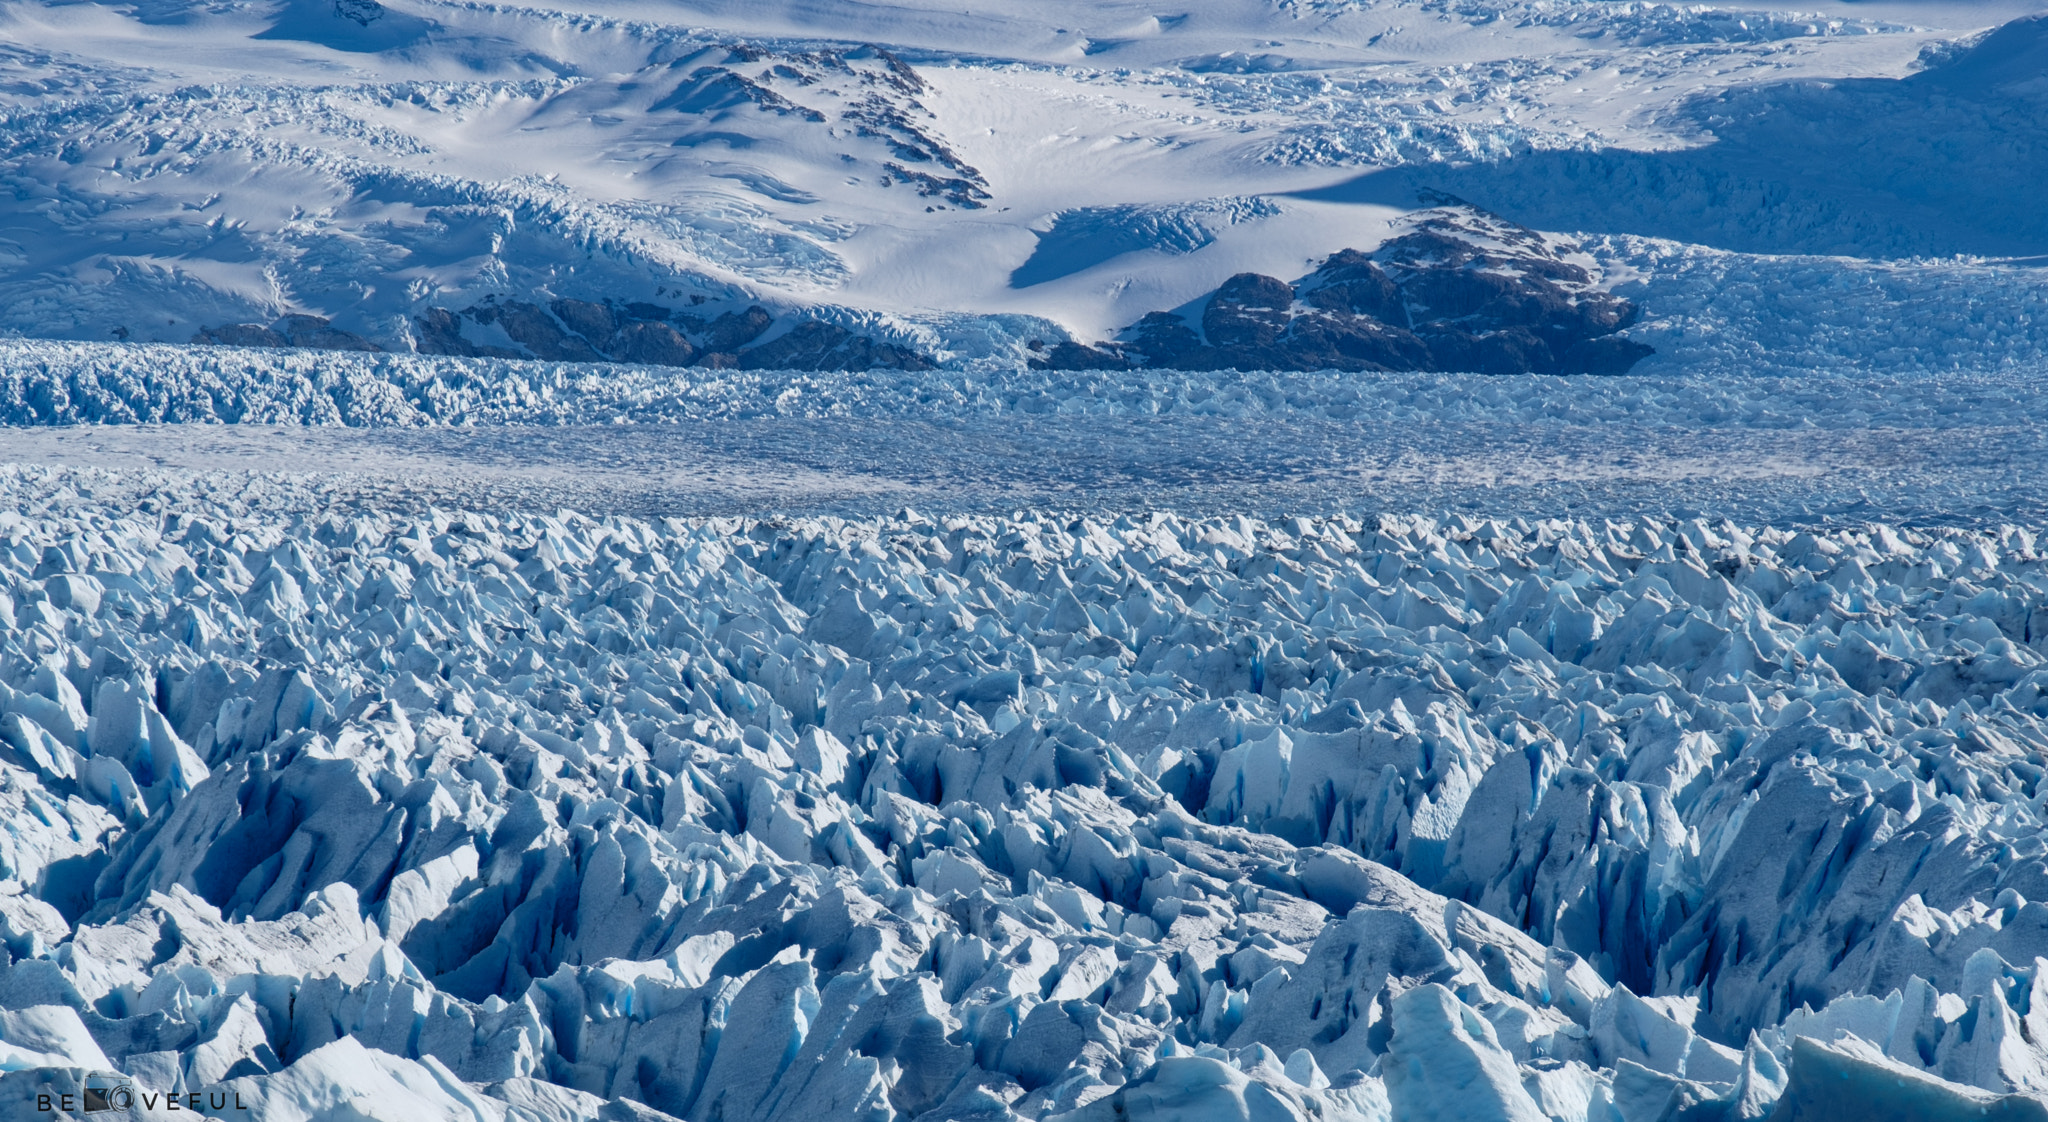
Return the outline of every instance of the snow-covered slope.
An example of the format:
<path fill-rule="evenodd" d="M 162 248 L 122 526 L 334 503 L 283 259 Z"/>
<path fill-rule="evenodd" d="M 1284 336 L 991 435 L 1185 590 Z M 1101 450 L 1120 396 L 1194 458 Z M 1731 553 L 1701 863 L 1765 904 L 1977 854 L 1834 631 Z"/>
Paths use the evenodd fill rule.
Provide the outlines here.
<path fill-rule="evenodd" d="M 651 308 L 692 338 L 688 358 L 641 340 L 642 361 L 689 361 L 716 351 L 690 323 L 759 304 L 784 315 L 771 335 L 809 318 L 893 343 L 970 317 L 1009 337 L 1070 331 L 1090 341 L 1247 271 L 1291 279 L 1328 253 L 1376 245 L 1421 187 L 1446 188 L 1539 229 L 1648 235 L 1753 252 L 2026 256 L 2048 248 L 2029 186 L 2039 181 L 2039 22 L 2013 23 L 1973 47 L 1969 37 L 2030 7 L 1845 5 L 1821 13 L 1749 12 L 1603 0 L 1212 3 L 1169 12 L 1138 4 L 618 4 L 536 7 L 421 0 L 240 0 L 114 4 L 9 1 L 0 24 L 0 330 L 68 339 L 188 342 L 208 329 L 316 315 L 343 335 L 281 329 L 290 343 L 573 357 L 545 308 L 560 300 Z M 532 332 L 492 310 L 506 301 L 534 308 Z"/>

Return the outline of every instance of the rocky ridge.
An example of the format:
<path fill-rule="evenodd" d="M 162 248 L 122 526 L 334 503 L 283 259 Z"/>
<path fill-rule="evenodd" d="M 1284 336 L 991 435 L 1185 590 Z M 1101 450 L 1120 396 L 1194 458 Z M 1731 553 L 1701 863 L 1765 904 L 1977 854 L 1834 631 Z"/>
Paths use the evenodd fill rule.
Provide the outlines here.
<path fill-rule="evenodd" d="M 1597 287 L 1588 268 L 1569 259 L 1577 249 L 1445 196 L 1426 199 L 1439 205 L 1410 217 L 1407 230 L 1369 254 L 1347 249 L 1330 256 L 1312 273 L 1293 284 L 1255 273 L 1236 274 L 1202 301 L 1199 315 L 1151 312 L 1103 347 L 1067 341 L 1041 351 L 1032 365 L 1046 369 L 1113 369 L 1144 367 L 1201 370 L 1461 371 L 1494 374 L 1623 374 L 1654 349 L 1616 335 L 1640 316 L 1636 306 Z"/>
<path fill-rule="evenodd" d="M 602 303 L 562 298 L 540 305 L 517 300 L 489 300 L 457 312 L 430 306 L 412 321 L 412 351 L 425 355 L 587 362 L 618 362 L 652 366 L 795 370 L 929 370 L 933 360 L 910 348 L 814 319 L 778 320 L 759 304 L 706 317 L 647 303 Z M 322 317 L 293 313 L 270 325 L 234 324 L 202 329 L 192 341 L 199 344 L 377 352 L 385 349 L 360 336 L 336 328 Z"/>
<path fill-rule="evenodd" d="M 1033 339 L 1019 356 L 1029 368 L 1044 370 L 1176 369 L 1383 372 L 1435 371 L 1498 374 L 1623 374 L 1654 349 L 1618 335 L 1640 317 L 1637 306 L 1599 288 L 1573 247 L 1450 199 L 1434 198 L 1441 205 L 1411 217 L 1407 230 L 1369 254 L 1344 249 L 1295 284 L 1251 272 L 1232 277 L 1204 300 L 1197 321 L 1173 312 L 1152 312 L 1105 346 Z M 429 306 L 412 319 L 407 342 L 415 354 L 716 368 L 809 370 L 930 369 L 937 360 L 908 346 L 793 313 L 779 317 L 757 304 L 709 315 L 650 303 L 556 298 L 541 304 L 495 297 L 458 311 Z M 317 316 L 293 313 L 269 325 L 237 324 L 202 329 L 191 341 L 201 344 L 367 351 L 384 349 Z"/>

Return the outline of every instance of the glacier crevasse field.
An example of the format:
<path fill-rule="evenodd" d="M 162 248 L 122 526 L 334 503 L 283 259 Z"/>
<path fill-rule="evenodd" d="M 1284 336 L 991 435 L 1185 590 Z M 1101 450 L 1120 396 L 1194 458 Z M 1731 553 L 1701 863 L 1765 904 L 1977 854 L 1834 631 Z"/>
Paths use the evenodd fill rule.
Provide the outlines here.
<path fill-rule="evenodd" d="M 1200 0 L 1196 3 L 471 2 L 463 0 L 0 1 L 0 1116 L 276 1122 L 1943 1122 L 2048 1119 L 2048 231 L 2041 222 L 2048 21 L 2035 1 L 1819 3 L 1812 12 L 1606 0 Z M 1530 324 L 1418 297 L 1364 266 L 1377 246 L 1454 227 L 1527 252 L 1466 269 Z M 1542 371 L 1542 319 L 1592 311 L 1625 376 L 1475 375 L 1457 347 L 1485 337 Z M 1341 347 L 1427 337 L 1434 351 L 1398 369 Z M 1442 282 L 1416 250 L 1401 284 Z"/>

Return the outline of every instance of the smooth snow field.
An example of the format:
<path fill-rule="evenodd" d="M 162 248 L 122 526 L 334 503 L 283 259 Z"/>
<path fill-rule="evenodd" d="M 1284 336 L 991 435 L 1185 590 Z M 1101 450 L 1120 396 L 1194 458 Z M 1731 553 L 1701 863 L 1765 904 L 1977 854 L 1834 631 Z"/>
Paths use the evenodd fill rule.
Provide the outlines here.
<path fill-rule="evenodd" d="M 1800 12 L 1624 0 L 862 0 L 0 0 L 0 1119 L 429 1122 L 2048 1122 L 2048 10 L 2045 0 L 1814 0 Z M 1114 368 L 1147 313 L 1179 314 L 1190 355 L 1258 353 L 1221 337 L 1337 324 L 1331 255 L 1452 228 L 1416 216 L 1478 213 L 1486 236 L 1534 250 L 1475 269 L 1516 301 L 1561 291 L 1605 308 L 1619 376 L 1216 370 Z M 1246 295 L 1210 327 L 1210 294 L 1249 271 Z"/>

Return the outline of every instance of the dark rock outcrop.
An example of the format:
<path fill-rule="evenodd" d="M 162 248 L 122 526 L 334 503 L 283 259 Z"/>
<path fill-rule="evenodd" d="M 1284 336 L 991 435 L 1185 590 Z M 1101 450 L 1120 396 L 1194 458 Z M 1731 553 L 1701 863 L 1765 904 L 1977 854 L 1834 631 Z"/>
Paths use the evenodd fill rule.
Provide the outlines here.
<path fill-rule="evenodd" d="M 1211 346 L 1230 348 L 1262 348 L 1274 346 L 1287 332 L 1295 293 L 1293 287 L 1274 278 L 1252 273 L 1241 273 L 1230 278 L 1218 289 L 1207 304 L 1202 317 L 1203 329 Z"/>
<path fill-rule="evenodd" d="M 549 306 L 556 318 L 570 330 L 589 340 L 607 340 L 616 332 L 620 325 L 610 308 L 603 304 L 571 299 L 556 299 Z"/>
<path fill-rule="evenodd" d="M 612 335 L 610 353 L 618 361 L 648 365 L 677 366 L 690 366 L 700 353 L 682 333 L 669 324 L 654 322 L 633 322 L 619 329 Z"/>
<path fill-rule="evenodd" d="M 706 348 L 714 352 L 731 352 L 758 338 L 767 331 L 773 322 L 773 317 L 764 309 L 758 306 L 751 306 L 741 313 L 727 312 L 714 319 L 704 330 L 703 340 Z"/>
<path fill-rule="evenodd" d="M 519 358 L 525 356 L 509 348 L 473 342 L 463 337 L 461 321 L 455 313 L 442 308 L 429 308 L 414 319 L 414 342 L 417 353 L 450 356 Z"/>
<path fill-rule="evenodd" d="M 759 305 L 724 312 L 710 319 L 644 302 L 604 303 L 558 297 L 543 305 L 517 300 L 489 300 L 459 311 L 434 306 L 420 311 L 411 322 L 413 350 L 430 355 L 756 369 L 848 370 L 878 368 L 929 369 L 933 361 L 916 350 L 807 318 L 776 335 L 777 317 Z M 382 348 L 317 316 L 291 315 L 271 325 L 232 324 L 202 329 L 192 340 L 195 344 L 377 351 Z"/>
<path fill-rule="evenodd" d="M 312 349 L 378 352 L 384 349 L 355 334 L 335 328 L 325 317 L 303 314 L 291 314 L 282 317 L 267 327 L 255 324 L 230 324 L 215 328 L 202 327 L 193 339 L 194 343 L 249 347 L 291 347 Z"/>
<path fill-rule="evenodd" d="M 930 369 L 932 362 L 914 351 L 851 332 L 844 328 L 812 320 L 799 322 L 788 332 L 739 354 L 736 365 L 743 369 L 860 370 L 880 368 L 910 370 Z"/>
<path fill-rule="evenodd" d="M 608 304 L 564 298 L 551 301 L 546 307 L 519 301 L 490 301 L 456 313 L 434 308 L 415 319 L 415 345 L 425 354 L 488 354 L 567 361 L 614 361 L 652 365 L 768 369 L 927 369 L 932 362 L 917 351 L 814 320 L 802 319 L 781 334 L 773 334 L 778 318 L 759 305 L 723 312 L 711 320 L 646 303 Z M 467 338 L 462 329 L 465 318 L 482 327 L 497 326 L 520 350 L 496 347 Z"/>
<path fill-rule="evenodd" d="M 1348 248 L 1327 259 L 1316 275 L 1321 283 L 1304 294 L 1305 303 L 1331 313 L 1362 315 L 1390 323 L 1404 322 L 1406 313 L 1399 286 L 1371 257 Z"/>
<path fill-rule="evenodd" d="M 359 25 L 366 28 L 372 23 L 386 15 L 386 9 L 374 0 L 335 0 L 334 11 L 336 16 L 354 21 Z"/>
<path fill-rule="evenodd" d="M 1041 359 L 1030 361 L 1032 366 L 1043 369 L 1074 370 L 1118 370 L 1131 368 L 1131 360 L 1119 351 L 1093 348 L 1071 341 L 1061 341 L 1048 350 L 1041 342 L 1034 341 L 1033 351 L 1042 355 Z"/>
<path fill-rule="evenodd" d="M 514 341 L 536 358 L 563 361 L 600 361 L 605 357 L 586 340 L 570 331 L 540 307 L 521 301 L 505 301 L 500 303 L 486 303 L 471 310 L 474 318 L 485 325 L 496 324 Z"/>
<path fill-rule="evenodd" d="M 202 327 L 191 341 L 195 343 L 242 347 L 285 347 L 289 345 L 284 336 L 268 327 L 255 324 L 229 324 L 214 328 Z"/>
<path fill-rule="evenodd" d="M 1638 318 L 1636 306 L 1596 287 L 1589 272 L 1564 257 L 1572 248 L 1475 208 L 1444 199 L 1448 204 L 1416 215 L 1410 230 L 1369 254 L 1346 248 L 1295 284 L 1249 272 L 1230 277 L 1202 304 L 1198 332 L 1185 315 L 1152 312 L 1124 331 L 1120 340 L 1097 348 L 1063 342 L 1029 362 L 1040 369 L 1095 369 L 1132 366 L 1197 370 L 1238 369 L 1393 371 L 1443 370 L 1489 373 L 1621 374 L 1654 350 L 1616 335 Z"/>

